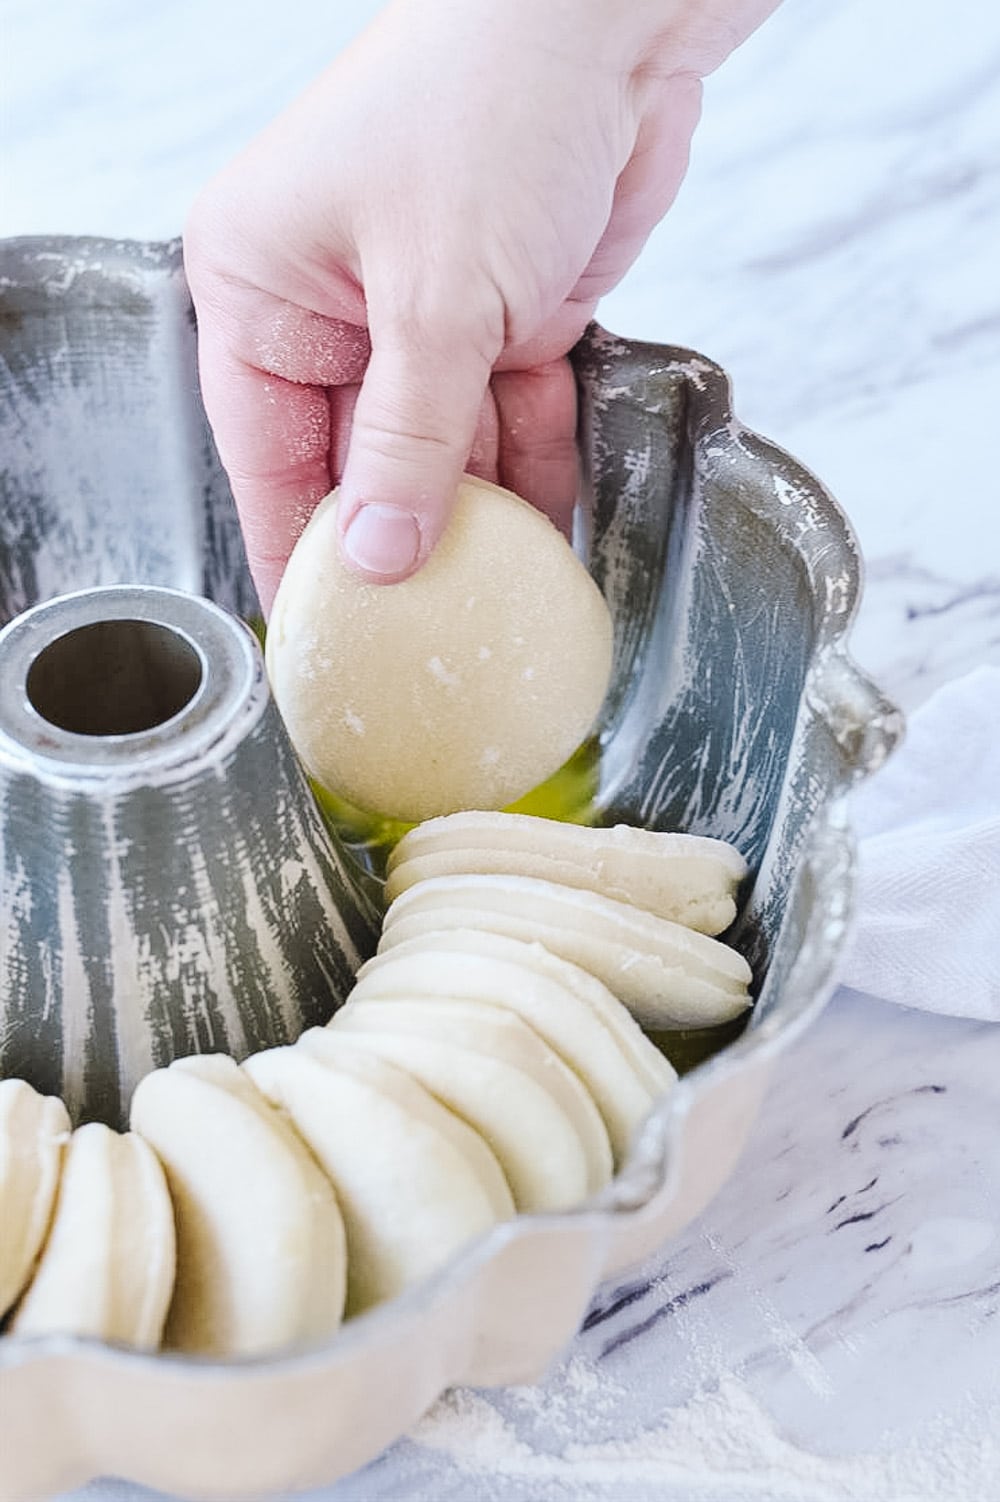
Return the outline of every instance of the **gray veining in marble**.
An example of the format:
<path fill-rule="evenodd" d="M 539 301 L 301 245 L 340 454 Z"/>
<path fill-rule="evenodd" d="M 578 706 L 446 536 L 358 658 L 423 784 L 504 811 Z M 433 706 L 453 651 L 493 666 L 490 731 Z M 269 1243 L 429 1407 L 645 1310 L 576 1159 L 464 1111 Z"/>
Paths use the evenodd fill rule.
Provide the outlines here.
<path fill-rule="evenodd" d="M 786 1502 L 990 1502 L 1000 1391 L 1000 1197 L 995 1152 L 1000 1035 L 978 1024 L 911 1013 L 843 992 L 781 1065 L 755 1137 L 736 1175 L 696 1225 L 625 1289 L 606 1289 L 595 1308 L 622 1307 L 592 1325 L 538 1391 L 459 1395 L 378 1463 L 328 1494 L 342 1502 Z M 982 0 L 790 0 L 709 83 L 690 173 L 676 206 L 600 316 L 621 333 L 701 348 L 734 374 L 737 411 L 819 473 L 851 514 L 867 563 L 867 592 L 853 640 L 862 662 L 907 710 L 981 661 L 1000 661 L 1000 499 L 992 456 L 1000 385 L 1000 103 L 1000 13 Z M 195 187 L 296 90 L 375 5 L 182 0 L 156 7 L 97 0 L 47 7 L 11 0 L 5 5 L 5 190 L 0 200 L 0 234 L 90 233 L 164 239 L 177 232 Z M 747 1442 L 726 1473 L 671 1428 L 652 1471 L 636 1465 L 670 1409 L 716 1393 L 744 1394 L 753 1409 L 721 1402 L 720 1423 L 758 1415 L 769 1444 Z M 627 1438 L 617 1463 L 579 1448 Z M 87 1502 L 119 1502 L 126 1489 L 95 1486 Z M 913 1443 L 923 1446 L 925 1471 L 905 1460 Z"/>

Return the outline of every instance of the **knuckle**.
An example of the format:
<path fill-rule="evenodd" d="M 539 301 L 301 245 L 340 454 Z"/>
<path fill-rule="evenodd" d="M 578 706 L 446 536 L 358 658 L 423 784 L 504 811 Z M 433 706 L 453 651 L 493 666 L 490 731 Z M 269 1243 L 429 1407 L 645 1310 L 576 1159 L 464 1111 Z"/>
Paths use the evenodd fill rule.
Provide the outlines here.
<path fill-rule="evenodd" d="M 402 352 L 414 352 L 427 358 L 458 360 L 465 364 L 477 363 L 489 370 L 504 346 L 506 335 L 506 319 L 503 300 L 490 284 L 467 272 L 455 270 L 452 274 L 439 275 L 432 281 L 392 297 L 377 329 L 376 338 L 384 347 Z"/>
<path fill-rule="evenodd" d="M 456 451 L 455 442 L 446 432 L 435 430 L 434 420 L 429 414 L 426 425 L 418 426 L 412 421 L 393 422 L 389 414 L 360 418 L 356 417 L 353 430 L 353 442 L 370 454 L 389 462 L 402 461 L 411 462 L 415 454 L 421 454 L 432 462 L 442 456 L 450 458 Z"/>

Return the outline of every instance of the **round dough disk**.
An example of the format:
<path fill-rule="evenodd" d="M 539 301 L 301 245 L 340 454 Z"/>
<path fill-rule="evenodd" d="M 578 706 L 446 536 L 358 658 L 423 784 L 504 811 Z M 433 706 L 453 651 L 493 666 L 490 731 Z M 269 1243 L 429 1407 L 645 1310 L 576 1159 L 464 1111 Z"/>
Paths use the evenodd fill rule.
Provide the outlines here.
<path fill-rule="evenodd" d="M 441 875 L 508 874 L 538 878 L 601 894 L 710 935 L 722 933 L 736 918 L 735 890 L 747 873 L 746 863 L 731 845 L 716 839 L 616 825 L 611 828 L 581 826 L 515 813 L 463 812 L 423 823 L 405 834 L 390 855 L 385 893 L 387 903 L 419 881 Z"/>
<path fill-rule="evenodd" d="M 407 1072 L 486 1140 L 503 1168 L 519 1212 L 568 1209 L 605 1185 L 613 1174 L 613 1160 L 606 1128 L 586 1087 L 529 1025 L 512 1012 L 477 1000 L 412 999 L 404 1007 L 375 999 L 342 1007 L 327 1026 L 339 1038 L 368 1049 Z"/>
<path fill-rule="evenodd" d="M 596 584 L 555 527 L 535 508 L 496 486 L 466 477 L 450 525 L 430 559 L 414 577 L 393 585 L 367 584 L 341 561 L 336 534 L 336 491 L 321 503 L 293 552 L 277 594 L 267 636 L 267 664 L 272 690 L 294 745 L 309 772 L 326 788 L 364 810 L 411 822 L 466 808 L 501 809 L 556 772 L 592 728 L 610 679 L 612 644 L 611 616 Z"/>
<path fill-rule="evenodd" d="M 602 1115 L 618 1166 L 625 1160 L 633 1133 L 652 1108 L 655 1098 L 602 1018 L 580 996 L 547 975 L 532 971 L 528 966 L 489 951 L 489 943 L 527 949 L 527 945 L 495 935 L 483 935 L 483 952 L 448 951 L 442 947 L 417 947 L 418 941 L 407 941 L 368 962 L 350 994 L 349 1004 L 336 1013 L 333 1022 L 371 1006 L 373 999 L 395 1004 L 395 1010 L 407 1010 L 417 1001 L 432 997 L 447 998 L 442 1005 L 471 1000 L 515 1013 L 538 1034 L 583 1083 Z M 624 1007 L 608 994 L 607 1000 L 634 1030 L 637 1026 Z M 654 1047 L 639 1033 L 641 1040 L 651 1052 Z"/>
<path fill-rule="evenodd" d="M 534 878 L 499 875 L 442 876 L 420 882 L 397 897 L 385 916 L 379 954 L 410 938 L 450 928 L 477 928 L 544 945 L 548 950 L 594 974 L 617 996 L 641 1025 L 654 1030 L 712 1026 L 734 1019 L 750 1005 L 751 968 L 737 951 L 706 935 L 603 896 Z"/>
<path fill-rule="evenodd" d="M 42 1249 L 55 1203 L 65 1148 L 71 1134 L 70 1118 L 61 1099 L 41 1095 L 21 1079 L 0 1079 L 0 1266 L 0 1319 L 15 1302 L 29 1280 Z"/>

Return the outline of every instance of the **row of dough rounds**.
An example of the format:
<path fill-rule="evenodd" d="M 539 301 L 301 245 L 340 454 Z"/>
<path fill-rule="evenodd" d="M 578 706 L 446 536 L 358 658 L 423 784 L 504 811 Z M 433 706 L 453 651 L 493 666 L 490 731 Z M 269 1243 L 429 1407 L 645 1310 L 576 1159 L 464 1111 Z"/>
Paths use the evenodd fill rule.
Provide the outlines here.
<path fill-rule="evenodd" d="M 346 1004 L 327 1025 L 242 1064 L 220 1054 L 187 1058 L 147 1075 L 133 1095 L 129 1133 L 90 1123 L 73 1132 L 63 1104 L 14 1079 L 0 1082 L 0 1308 L 14 1334 L 73 1333 L 136 1345 L 220 1355 L 250 1354 L 324 1339 L 341 1323 L 433 1272 L 471 1239 L 518 1212 L 564 1210 L 600 1190 L 624 1159 L 635 1129 L 677 1076 L 634 1019 L 659 1027 L 705 1025 L 726 1021 L 748 1005 L 749 971 L 741 958 L 710 935 L 729 925 L 744 862 L 721 842 L 623 829 L 590 830 L 519 816 L 469 813 L 435 819 L 405 835 L 392 856 L 387 889 L 390 901 L 378 954 L 362 968 Z"/>

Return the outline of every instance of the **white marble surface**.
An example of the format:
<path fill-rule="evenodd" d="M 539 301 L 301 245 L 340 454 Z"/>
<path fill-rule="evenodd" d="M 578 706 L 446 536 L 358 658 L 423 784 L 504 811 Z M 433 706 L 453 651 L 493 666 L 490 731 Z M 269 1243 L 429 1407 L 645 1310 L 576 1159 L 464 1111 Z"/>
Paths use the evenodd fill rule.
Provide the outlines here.
<path fill-rule="evenodd" d="M 986 1502 L 1000 1495 L 1000 1177 L 995 1146 L 1000 1073 L 1000 1032 L 986 1025 L 916 1014 L 841 990 L 818 1025 L 785 1057 L 749 1149 L 734 1179 L 695 1225 L 623 1289 L 604 1291 L 570 1354 L 539 1389 L 452 1395 L 385 1457 L 324 1495 L 341 1502 L 550 1502 L 740 1502 L 743 1498 L 795 1502 Z M 857 656 L 908 709 L 979 662 L 1000 661 L 1000 499 L 993 449 L 1000 370 L 1000 11 L 981 0 L 791 0 L 710 84 L 690 174 L 677 205 L 601 315 L 612 330 L 699 347 L 733 372 L 739 414 L 804 460 L 829 484 L 853 517 L 868 564 L 868 585 L 855 636 Z M 193 190 L 375 10 L 371 0 L 179 0 L 141 7 L 123 0 L 3 0 L 0 235 L 57 232 L 160 238 L 176 233 Z M 126 1494 L 111 1483 L 87 1490 L 88 1502 Z"/>

